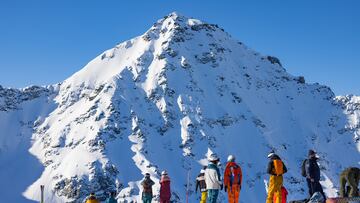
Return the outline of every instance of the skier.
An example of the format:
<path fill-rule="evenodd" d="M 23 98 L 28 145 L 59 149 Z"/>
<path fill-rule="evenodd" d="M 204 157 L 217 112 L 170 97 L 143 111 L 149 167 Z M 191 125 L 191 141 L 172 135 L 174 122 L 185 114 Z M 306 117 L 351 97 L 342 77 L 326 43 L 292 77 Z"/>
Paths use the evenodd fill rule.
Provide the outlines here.
<path fill-rule="evenodd" d="M 239 201 L 239 196 L 241 188 L 242 180 L 242 172 L 241 167 L 237 164 L 235 162 L 235 158 L 233 155 L 229 155 L 228 158 L 228 162 L 225 169 L 224 176 L 224 186 L 225 190 L 228 194 L 228 199 L 229 203 L 238 203 Z"/>
<path fill-rule="evenodd" d="M 274 195 L 278 197 L 276 202 L 274 203 L 280 203 L 282 202 L 281 193 L 281 189 L 283 185 L 283 174 L 287 172 L 287 169 L 285 165 L 278 155 L 277 155 L 273 152 L 272 152 L 267 156 L 270 160 L 268 164 L 267 173 L 271 175 L 270 176 L 268 194 L 267 198 L 266 203 L 272 203 Z"/>
<path fill-rule="evenodd" d="M 308 154 L 308 158 L 305 163 L 306 179 L 309 190 L 310 198 L 312 197 L 315 192 L 318 192 L 322 194 L 325 200 L 326 198 L 325 193 L 324 193 L 321 185 L 319 181 L 320 181 L 320 169 L 317 162 L 318 159 L 314 150 L 309 150 Z"/>
<path fill-rule="evenodd" d="M 111 192 L 108 198 L 105 202 L 106 203 L 117 203 L 117 202 L 115 198 L 116 196 L 116 192 L 112 191 L 114 192 Z"/>
<path fill-rule="evenodd" d="M 97 199 L 94 192 L 91 192 L 89 197 L 86 199 L 86 203 L 100 203 L 98 199 L 97 201 Z"/>
<path fill-rule="evenodd" d="M 205 171 L 205 178 L 206 186 L 208 193 L 208 202 L 211 203 L 216 203 L 219 192 L 219 190 L 221 190 L 223 189 L 223 185 L 221 179 L 220 171 L 217 165 L 219 163 L 219 159 L 217 155 L 215 154 L 211 154 L 208 159 L 210 163 L 208 165 Z"/>
<path fill-rule="evenodd" d="M 355 197 L 359 196 L 358 186 L 360 178 L 360 169 L 356 167 L 352 167 L 345 169 L 340 175 L 340 197 L 345 197 L 347 196 L 347 192 L 349 197 Z M 345 190 L 347 189 L 345 189 L 347 182 L 349 186 L 349 191 L 348 189 L 346 193 Z"/>
<path fill-rule="evenodd" d="M 206 203 L 207 193 L 205 178 L 204 175 L 205 177 L 205 172 L 206 166 L 205 168 L 200 170 L 200 174 L 197 176 L 196 181 L 196 188 L 195 190 L 197 193 L 198 187 L 201 193 L 201 196 L 200 203 Z"/>
<path fill-rule="evenodd" d="M 162 171 L 161 175 L 160 186 L 160 203 L 170 203 L 171 193 L 170 183 L 170 179 L 168 175 L 167 171 Z"/>
<path fill-rule="evenodd" d="M 141 183 L 141 184 L 143 188 L 142 197 L 143 203 L 151 203 L 153 196 L 152 187 L 155 183 L 151 180 L 150 175 L 149 173 L 146 173 L 144 179 Z"/>

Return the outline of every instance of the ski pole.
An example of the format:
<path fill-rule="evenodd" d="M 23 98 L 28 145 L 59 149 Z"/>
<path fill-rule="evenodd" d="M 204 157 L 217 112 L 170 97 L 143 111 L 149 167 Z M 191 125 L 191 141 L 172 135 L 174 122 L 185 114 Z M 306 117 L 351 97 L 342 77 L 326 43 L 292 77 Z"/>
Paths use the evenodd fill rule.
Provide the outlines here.
<path fill-rule="evenodd" d="M 190 174 L 190 169 L 188 172 L 187 182 L 186 193 L 186 203 L 188 203 L 189 189 Z"/>
<path fill-rule="evenodd" d="M 40 185 L 41 193 L 41 199 L 40 203 L 44 203 L 44 185 Z"/>

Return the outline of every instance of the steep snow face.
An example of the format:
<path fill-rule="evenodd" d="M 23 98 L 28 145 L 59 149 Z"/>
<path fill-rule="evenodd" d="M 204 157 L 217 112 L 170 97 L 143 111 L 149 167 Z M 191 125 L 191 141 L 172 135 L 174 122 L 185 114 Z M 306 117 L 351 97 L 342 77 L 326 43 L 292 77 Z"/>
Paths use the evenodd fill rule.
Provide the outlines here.
<path fill-rule="evenodd" d="M 41 123 L 56 106 L 53 99 L 56 94 L 56 86 L 46 87 L 40 87 L 34 86 L 19 90 L 0 87 L 0 127 L 1 131 L 0 136 L 0 179 L 3 183 L 0 188 L 2 201 L 7 202 L 27 202 L 26 198 L 21 195 L 26 189 L 30 185 L 38 178 L 44 168 L 36 157 L 32 156 L 28 151 L 31 146 L 31 139 L 34 128 Z"/>
<path fill-rule="evenodd" d="M 31 151 L 43 164 L 42 174 L 25 190 L 24 197 L 39 201 L 39 185 L 45 184 L 45 202 L 81 202 L 92 190 L 103 200 L 108 191 L 117 190 L 119 202 L 139 202 L 141 194 L 140 182 L 144 173 L 149 172 L 156 183 L 154 190 L 158 198 L 160 172 L 166 169 L 172 179 L 172 198 L 174 202 L 185 202 L 187 177 L 190 173 L 190 202 L 198 201 L 198 195 L 194 193 L 193 181 L 204 164 L 209 153 L 216 152 L 224 162 L 229 154 L 235 155 L 243 170 L 244 178 L 241 202 L 264 202 L 266 194 L 264 180 L 268 179 L 266 172 L 268 151 L 274 150 L 281 156 L 289 169 L 285 177 L 285 185 L 290 192 L 290 199 L 306 197 L 305 181 L 300 174 L 300 166 L 309 149 L 314 149 L 319 153 L 324 187 L 328 195 L 335 195 L 340 171 L 349 165 L 358 166 L 360 161 L 358 140 L 359 132 L 359 97 L 335 97 L 330 88 L 316 84 L 306 84 L 303 77 L 295 77 L 287 73 L 277 58 L 269 56 L 263 56 L 237 41 L 217 26 L 173 13 L 156 22 L 144 35 L 122 43 L 98 56 L 82 69 L 63 82 L 52 102 L 57 106 L 33 127 Z M 225 195 L 221 193 L 219 199 L 223 202 Z M 342 154 L 347 154 L 346 160 Z"/>

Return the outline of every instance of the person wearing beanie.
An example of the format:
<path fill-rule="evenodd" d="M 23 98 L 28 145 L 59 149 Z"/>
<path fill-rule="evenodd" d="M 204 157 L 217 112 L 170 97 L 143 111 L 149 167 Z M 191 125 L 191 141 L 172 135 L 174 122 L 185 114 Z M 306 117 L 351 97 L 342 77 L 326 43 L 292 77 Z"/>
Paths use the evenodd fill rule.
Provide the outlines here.
<path fill-rule="evenodd" d="M 325 194 L 320 183 L 320 170 L 319 166 L 317 162 L 318 159 L 314 150 L 309 150 L 308 154 L 308 158 L 305 163 L 306 179 L 309 191 L 310 198 L 312 197 L 315 192 L 319 192 L 324 196 L 322 197 L 326 198 Z"/>
<path fill-rule="evenodd" d="M 168 175 L 167 171 L 163 171 L 161 174 L 160 185 L 160 203 L 170 203 L 171 195 L 170 181 L 170 177 Z"/>
<path fill-rule="evenodd" d="M 91 192 L 89 197 L 87 198 L 86 203 L 100 203 L 100 202 L 96 197 L 95 193 L 93 192 Z"/>
<path fill-rule="evenodd" d="M 268 164 L 267 172 L 270 176 L 269 183 L 268 191 L 268 195 L 266 201 L 266 203 L 273 203 L 274 195 L 276 195 L 276 202 L 274 203 L 281 203 L 282 201 L 281 189 L 283 186 L 283 176 L 287 171 L 287 169 L 285 165 L 278 155 L 275 154 L 275 152 L 270 152 L 272 153 L 269 153 L 268 157 L 270 160 Z"/>
<path fill-rule="evenodd" d="M 208 195 L 207 199 L 209 203 L 216 203 L 218 196 L 220 190 L 222 190 L 223 186 L 221 178 L 220 171 L 218 167 L 219 159 L 217 155 L 215 154 L 211 154 L 208 159 L 209 163 L 205 171 L 205 179 Z"/>
<path fill-rule="evenodd" d="M 196 179 L 196 186 L 195 190 L 196 194 L 198 190 L 199 189 L 201 193 L 201 196 L 200 203 L 206 203 L 207 195 L 207 191 L 205 179 L 205 171 L 206 167 L 202 168 L 204 169 L 201 169 L 199 174 Z"/>

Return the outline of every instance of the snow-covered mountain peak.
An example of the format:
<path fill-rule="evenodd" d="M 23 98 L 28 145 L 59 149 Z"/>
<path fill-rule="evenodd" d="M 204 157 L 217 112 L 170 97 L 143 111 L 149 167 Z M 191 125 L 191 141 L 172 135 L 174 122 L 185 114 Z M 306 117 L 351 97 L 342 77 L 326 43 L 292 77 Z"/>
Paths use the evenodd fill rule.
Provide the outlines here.
<path fill-rule="evenodd" d="M 26 142 L 21 152 L 27 155 L 28 149 L 41 163 L 41 167 L 19 189 L 28 199 L 39 200 L 39 185 L 45 184 L 46 202 L 80 202 L 90 192 L 95 191 L 100 198 L 104 199 L 108 191 L 117 190 L 119 202 L 138 202 L 141 193 L 140 180 L 147 171 L 157 183 L 161 170 L 167 169 L 172 179 L 173 202 L 184 202 L 188 172 L 193 180 L 200 169 L 207 163 L 206 158 L 209 152 L 216 152 L 223 161 L 230 153 L 236 156 L 244 171 L 244 184 L 241 198 L 243 202 L 263 202 L 265 194 L 264 182 L 267 178 L 265 171 L 267 162 L 266 154 L 273 149 L 283 158 L 289 169 L 285 179 L 291 198 L 304 196 L 304 181 L 301 177 L 298 168 L 308 149 L 313 148 L 320 154 L 324 185 L 328 194 L 336 194 L 337 175 L 342 167 L 359 163 L 359 98 L 354 96 L 336 97 L 330 88 L 317 84 L 306 84 L 305 78 L 289 75 L 276 57 L 262 55 L 236 40 L 216 25 L 211 24 L 176 13 L 172 13 L 158 21 L 142 35 L 121 43 L 97 56 L 79 71 L 58 85 L 20 90 L 0 88 L 0 127 L 14 133 L 4 136 L 0 135 L 0 153 L 8 148 L 11 138 L 15 137 L 18 143 Z M 34 162 L 30 159 L 22 162 L 13 171 L 20 170 L 20 165 L 33 166 Z M 196 202 L 197 197 L 190 188 L 190 202 Z M 338 151 L 350 156 L 344 161 Z M 155 184 L 154 192 L 158 194 L 159 185 Z M 18 123 L 10 128 L 9 122 Z M 222 193 L 220 199 L 225 199 Z"/>

